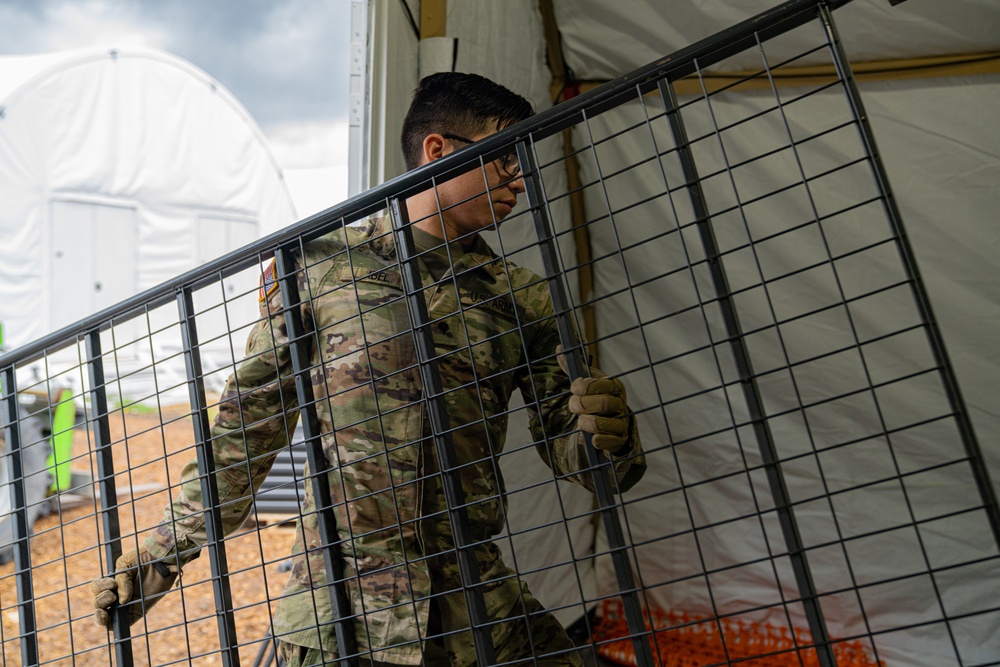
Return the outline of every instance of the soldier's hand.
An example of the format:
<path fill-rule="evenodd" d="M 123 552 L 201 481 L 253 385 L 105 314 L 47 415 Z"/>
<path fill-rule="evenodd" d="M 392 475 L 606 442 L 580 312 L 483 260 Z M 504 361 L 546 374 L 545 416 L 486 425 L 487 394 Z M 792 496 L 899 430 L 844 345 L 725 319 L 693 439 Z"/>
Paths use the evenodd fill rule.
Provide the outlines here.
<path fill-rule="evenodd" d="M 570 411 L 577 415 L 577 425 L 579 429 L 592 435 L 592 443 L 596 448 L 615 454 L 626 448 L 629 440 L 630 419 L 626 401 L 626 390 L 624 384 L 617 378 L 598 377 L 586 378 L 581 377 L 572 382 L 569 406 Z"/>
<path fill-rule="evenodd" d="M 118 612 L 127 611 L 129 625 L 133 624 L 172 587 L 178 576 L 178 567 L 174 564 L 168 564 L 161 560 L 155 560 L 143 546 L 137 550 L 132 550 L 120 556 L 116 562 L 114 576 L 101 578 L 91 582 L 90 586 L 93 598 L 95 620 L 99 625 L 110 628 L 111 624 L 110 610 L 118 604 Z"/>

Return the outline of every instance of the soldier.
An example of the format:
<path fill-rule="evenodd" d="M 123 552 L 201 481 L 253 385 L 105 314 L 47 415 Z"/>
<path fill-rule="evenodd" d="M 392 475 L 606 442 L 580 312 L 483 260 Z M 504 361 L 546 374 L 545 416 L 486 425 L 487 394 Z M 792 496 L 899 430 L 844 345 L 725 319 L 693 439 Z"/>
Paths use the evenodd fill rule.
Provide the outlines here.
<path fill-rule="evenodd" d="M 312 379 L 325 453 L 335 470 L 329 475 L 356 641 L 372 664 L 474 665 L 476 659 L 434 443 L 423 396 L 413 332 L 405 303 L 391 220 L 383 216 L 306 243 L 297 259 L 302 316 L 310 333 Z M 571 382 L 559 363 L 557 331 L 550 296 L 542 278 L 495 255 L 477 232 L 496 225 L 511 212 L 524 185 L 515 153 L 413 196 L 406 201 L 428 307 L 450 429 L 489 619 L 498 659 L 552 665 L 581 664 L 566 633 L 505 564 L 491 539 L 502 531 L 506 500 L 496 457 L 504 446 L 509 400 L 516 387 L 525 398 L 537 451 L 556 475 L 592 487 L 582 432 L 610 458 L 619 490 L 631 488 L 646 468 L 621 381 L 595 375 Z M 298 415 L 281 300 L 272 264 L 265 273 L 260 292 L 262 318 L 250 333 L 245 358 L 227 384 L 211 432 L 224 527 L 228 535 L 242 524 L 278 450 L 286 446 Z M 403 126 L 402 146 L 408 169 L 430 163 L 533 114 L 528 101 L 479 75 L 444 73 L 425 78 L 417 88 Z M 118 559 L 115 576 L 93 582 L 96 621 L 107 627 L 114 604 L 135 622 L 172 586 L 182 566 L 197 557 L 206 540 L 202 495 L 195 461 L 184 468 L 179 496 L 165 509 L 163 522 L 139 547 Z M 331 663 L 338 653 L 312 485 L 308 483 L 293 549 L 293 569 L 272 621 L 282 657 L 292 666 Z"/>

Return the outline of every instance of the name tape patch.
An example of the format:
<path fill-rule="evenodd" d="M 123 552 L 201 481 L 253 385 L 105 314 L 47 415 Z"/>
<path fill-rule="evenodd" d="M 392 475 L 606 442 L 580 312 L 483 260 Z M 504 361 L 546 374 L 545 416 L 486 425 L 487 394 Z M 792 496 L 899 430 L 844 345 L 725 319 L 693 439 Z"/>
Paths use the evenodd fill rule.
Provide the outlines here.
<path fill-rule="evenodd" d="M 462 295 L 462 301 L 464 305 L 470 305 L 476 307 L 484 307 L 512 318 L 516 318 L 516 314 L 515 307 L 508 295 L 497 295 L 472 292 Z"/>
<path fill-rule="evenodd" d="M 386 269 L 373 272 L 369 269 L 364 267 L 345 268 L 341 273 L 341 280 L 348 281 L 375 283 L 392 286 L 397 288 L 402 289 L 402 284 L 399 272 L 395 270 Z"/>

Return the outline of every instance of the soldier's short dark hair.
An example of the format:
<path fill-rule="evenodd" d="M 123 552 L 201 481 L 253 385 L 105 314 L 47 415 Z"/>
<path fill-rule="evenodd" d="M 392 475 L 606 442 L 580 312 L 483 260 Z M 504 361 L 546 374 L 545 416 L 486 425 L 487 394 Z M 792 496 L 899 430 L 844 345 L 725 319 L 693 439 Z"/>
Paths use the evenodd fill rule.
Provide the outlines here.
<path fill-rule="evenodd" d="M 413 169 L 419 166 L 424 138 L 433 133 L 448 133 L 467 137 L 488 131 L 497 131 L 533 115 L 534 111 L 530 102 L 505 87 L 477 74 L 450 72 L 429 75 L 421 80 L 413 94 L 411 104 L 402 126 L 401 146 L 407 169 Z"/>

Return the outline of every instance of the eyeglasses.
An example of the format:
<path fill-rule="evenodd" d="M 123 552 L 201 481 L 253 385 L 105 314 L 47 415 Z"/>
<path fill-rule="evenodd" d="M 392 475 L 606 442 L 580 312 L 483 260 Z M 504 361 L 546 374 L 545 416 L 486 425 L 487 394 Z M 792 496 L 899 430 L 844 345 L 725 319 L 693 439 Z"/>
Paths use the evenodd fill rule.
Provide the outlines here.
<path fill-rule="evenodd" d="M 501 168 L 505 174 L 511 178 L 516 178 L 521 172 L 518 159 L 516 153 L 512 152 L 500 158 Z M 456 135 L 444 133 L 440 135 L 447 139 L 461 141 L 470 144 L 476 143 L 475 141 Z"/>

